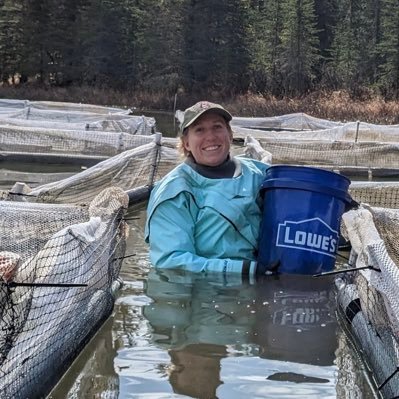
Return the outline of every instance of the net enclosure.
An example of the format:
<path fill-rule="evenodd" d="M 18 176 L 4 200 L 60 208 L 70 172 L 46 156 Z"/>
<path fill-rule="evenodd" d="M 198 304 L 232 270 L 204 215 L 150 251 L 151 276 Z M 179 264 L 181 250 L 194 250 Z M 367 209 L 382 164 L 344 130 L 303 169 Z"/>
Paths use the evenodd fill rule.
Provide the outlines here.
<path fill-rule="evenodd" d="M 232 127 L 235 141 L 245 143 L 247 155 L 260 159 L 265 157 L 274 164 L 306 165 L 319 167 L 335 171 L 357 179 L 399 176 L 399 125 L 378 125 L 358 121 L 345 123 L 328 121 L 311 117 L 305 114 L 291 114 L 278 117 L 264 118 L 232 118 Z"/>
<path fill-rule="evenodd" d="M 176 147 L 176 139 L 170 138 L 163 138 L 160 134 L 152 135 L 149 143 L 124 152 L 101 162 L 81 172 L 60 180 L 37 186 L 33 188 L 23 182 L 18 182 L 9 190 L 0 191 L 0 196 L 5 200 L 46 203 L 83 204 L 90 201 L 106 187 L 117 187 L 128 193 L 130 205 L 147 199 L 152 185 L 174 167 L 180 160 Z"/>
<path fill-rule="evenodd" d="M 155 120 L 153 117 L 149 117 L 134 115 L 132 110 L 113 107 L 109 107 L 87 104 L 41 101 L 16 100 L 0 99 L 0 125 L 10 126 L 33 127 L 40 127 L 49 129 L 68 130 L 94 130 L 124 132 L 132 134 L 140 134 L 145 135 L 154 133 L 156 129 Z"/>
<path fill-rule="evenodd" d="M 9 100 L 0 100 L 0 160 L 11 160 L 24 161 L 41 160 L 46 163 L 53 162 L 71 163 L 77 160 L 90 166 L 100 160 L 105 159 L 150 141 L 150 135 L 156 132 L 155 118 L 133 115 L 131 110 L 70 103 L 15 101 Z"/>
<path fill-rule="evenodd" d="M 0 104 L 0 145 L 2 157 L 9 160 L 8 154 L 19 154 L 26 161 L 34 151 L 48 163 L 52 156 L 64 163 L 78 157 L 92 158 L 93 167 L 58 179 L 44 174 L 34 179 L 38 183 L 31 187 L 22 181 L 17 181 L 10 190 L 0 190 L 1 226 L 0 237 L 0 397 L 5 399 L 44 397 L 52 388 L 87 342 L 112 312 L 116 294 L 122 283 L 119 274 L 125 251 L 128 227 L 124 218 L 128 205 L 146 199 L 153 184 L 177 163 L 176 139 L 165 139 L 159 134 L 133 134 L 127 130 L 103 131 L 105 122 L 121 122 L 131 117 L 124 111 L 88 106 L 78 107 L 70 103 L 67 110 L 64 104 L 30 104 L 28 110 L 25 102 L 13 102 L 14 111 L 2 119 L 4 99 Z M 15 177 L 25 178 L 28 174 L 2 170 L 8 181 Z M 101 122 L 100 130 L 92 124 Z"/>
<path fill-rule="evenodd" d="M 112 311 L 115 295 L 122 281 L 118 277 L 124 255 L 128 230 L 124 217 L 128 204 L 128 195 L 120 188 L 112 187 L 102 191 L 87 205 L 55 204 L 37 204 L 7 201 L 0 201 L 1 220 L 0 239 L 0 300 L 2 305 L 0 309 L 0 398 L 10 399 L 43 397 L 47 394 L 88 340 Z"/>

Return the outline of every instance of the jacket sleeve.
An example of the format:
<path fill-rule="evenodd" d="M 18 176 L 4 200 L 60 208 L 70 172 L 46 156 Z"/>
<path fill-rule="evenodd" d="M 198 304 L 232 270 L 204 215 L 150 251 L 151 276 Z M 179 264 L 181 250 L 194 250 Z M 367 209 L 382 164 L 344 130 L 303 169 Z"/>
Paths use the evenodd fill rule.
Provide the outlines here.
<path fill-rule="evenodd" d="M 194 221 L 189 208 L 189 204 L 185 197 L 187 194 L 181 193 L 172 199 L 161 202 L 153 212 L 148 222 L 150 251 L 150 259 L 152 264 L 158 268 L 178 268 L 193 272 L 201 272 L 206 271 L 232 273 L 241 273 L 243 266 L 243 260 L 221 259 L 212 259 L 201 257 L 196 254 L 194 239 Z M 255 262 L 251 262 L 250 267 L 255 268 Z M 248 270 L 249 275 L 252 272 Z"/>

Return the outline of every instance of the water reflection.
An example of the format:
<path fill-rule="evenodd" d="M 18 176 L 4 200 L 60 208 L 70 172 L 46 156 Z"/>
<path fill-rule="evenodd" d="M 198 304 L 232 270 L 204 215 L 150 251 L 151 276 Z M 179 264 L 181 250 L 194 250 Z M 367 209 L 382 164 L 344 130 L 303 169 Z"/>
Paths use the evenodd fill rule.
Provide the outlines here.
<path fill-rule="evenodd" d="M 111 331 L 112 323 L 112 319 L 108 319 L 94 340 L 90 341 L 83 352 L 76 359 L 66 375 L 59 382 L 50 395 L 49 393 L 48 399 L 55 399 L 66 398 L 71 399 L 90 398 L 105 397 L 108 399 L 117 399 L 119 395 L 119 380 L 118 375 L 109 359 L 115 357 L 117 349 L 113 341 Z"/>
<path fill-rule="evenodd" d="M 150 270 L 144 292 L 154 301 L 142 309 L 153 330 L 152 339 L 158 346 L 167 350 L 170 357 L 169 380 L 175 393 L 197 398 L 216 398 L 223 391 L 223 397 L 237 397 L 239 387 L 227 383 L 232 373 L 245 389 L 256 389 L 256 395 L 263 397 L 272 397 L 282 389 L 287 397 L 298 397 L 298 382 L 306 386 L 304 398 L 312 392 L 323 397 L 322 391 L 329 391 L 330 395 L 335 396 L 334 371 L 334 352 L 337 347 L 333 284 L 331 279 L 315 279 L 309 276 L 283 276 L 263 278 L 254 284 L 241 281 L 240 277 L 227 279 L 221 275 L 194 275 L 181 272 Z M 254 358 L 250 363 L 243 362 L 244 358 Z M 229 371 L 232 359 L 235 371 Z M 252 374 L 244 369 L 252 365 Z M 290 383 L 295 384 L 295 392 L 290 389 Z M 261 383 L 261 393 L 256 382 Z M 240 365 L 235 361 L 240 357 Z"/>
<path fill-rule="evenodd" d="M 173 111 L 167 111 L 145 110 L 134 110 L 133 114 L 139 115 L 143 115 L 149 117 L 154 117 L 156 121 L 156 130 L 162 133 L 164 137 L 176 137 L 178 130 L 179 125 L 176 119 Z"/>

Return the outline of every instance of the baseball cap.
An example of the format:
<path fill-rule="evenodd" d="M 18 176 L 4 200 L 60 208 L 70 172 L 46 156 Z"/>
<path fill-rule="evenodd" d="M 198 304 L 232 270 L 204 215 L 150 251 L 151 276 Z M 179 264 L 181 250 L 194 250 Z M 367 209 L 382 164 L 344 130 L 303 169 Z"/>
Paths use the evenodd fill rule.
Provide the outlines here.
<path fill-rule="evenodd" d="M 232 115 L 220 105 L 218 104 L 206 101 L 201 101 L 188 108 L 184 112 L 183 121 L 180 127 L 180 131 L 182 134 L 185 129 L 195 122 L 200 116 L 206 112 L 211 111 L 220 114 L 227 122 L 232 119 Z"/>

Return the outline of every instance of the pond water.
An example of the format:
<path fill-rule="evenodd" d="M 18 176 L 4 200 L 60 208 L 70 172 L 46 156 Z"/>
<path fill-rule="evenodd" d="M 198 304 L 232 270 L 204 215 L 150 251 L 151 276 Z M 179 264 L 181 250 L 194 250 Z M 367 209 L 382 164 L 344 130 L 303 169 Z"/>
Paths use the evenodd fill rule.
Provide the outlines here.
<path fill-rule="evenodd" d="M 153 399 L 174 398 L 342 398 L 375 398 L 361 363 L 348 342 L 337 320 L 334 285 L 331 277 L 315 279 L 309 276 L 292 276 L 269 277 L 256 281 L 242 281 L 239 276 L 224 277 L 220 275 L 195 275 L 176 272 L 157 272 L 150 266 L 147 246 L 144 242 L 145 207 L 141 206 L 129 212 L 131 232 L 128 243 L 127 255 L 136 255 L 125 259 L 122 270 L 124 285 L 119 294 L 113 314 L 81 354 L 50 395 L 53 399 L 64 398 L 149 398 Z"/>
<path fill-rule="evenodd" d="M 139 115 L 142 115 L 155 118 L 157 131 L 162 132 L 163 136 L 168 137 L 176 137 L 178 130 L 179 126 L 178 122 L 175 117 L 173 112 L 164 111 L 142 110 L 136 110 L 132 113 Z"/>

